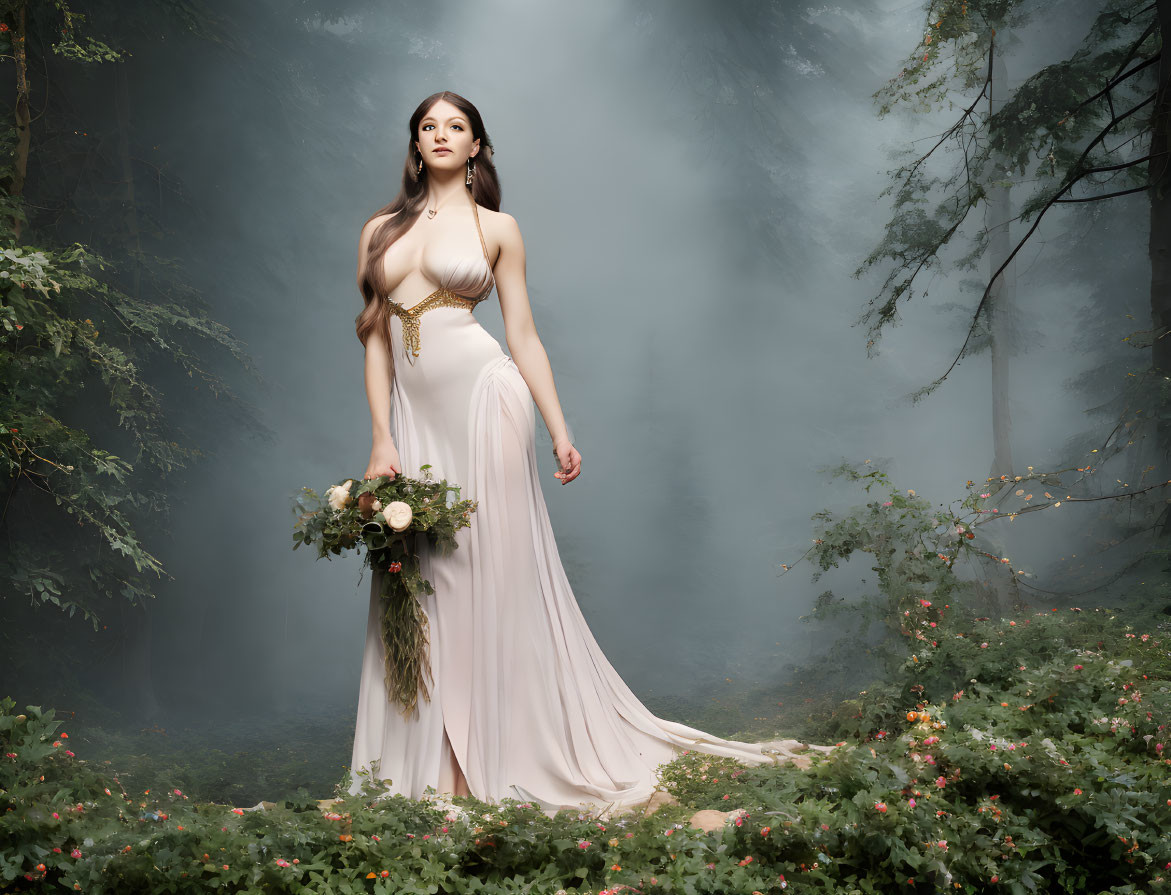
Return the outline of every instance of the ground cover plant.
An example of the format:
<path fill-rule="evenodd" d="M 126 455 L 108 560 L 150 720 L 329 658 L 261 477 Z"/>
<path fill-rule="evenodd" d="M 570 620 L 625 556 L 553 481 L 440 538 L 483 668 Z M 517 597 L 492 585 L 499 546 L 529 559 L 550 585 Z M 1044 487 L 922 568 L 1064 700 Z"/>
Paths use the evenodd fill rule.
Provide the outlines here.
<path fill-rule="evenodd" d="M 1171 659 L 1161 636 L 1132 628 L 1120 613 L 1050 609 L 947 628 L 935 648 L 910 653 L 897 673 L 837 712 L 844 745 L 828 757 L 814 756 L 810 768 L 750 766 L 692 751 L 661 769 L 662 785 L 679 801 L 645 817 L 633 813 L 605 820 L 568 809 L 551 818 L 527 803 L 486 804 L 467 797 L 433 803 L 396 796 L 380 799 L 371 780 L 353 797 L 339 784 L 340 800 L 326 813 L 306 792 L 261 811 L 194 801 L 161 779 L 156 787 L 132 790 L 70 750 L 68 733 L 50 711 L 0 701 L 0 880 L 13 891 L 158 892 L 489 892 L 833 892 L 1157 892 L 1171 876 L 1171 762 L 1166 725 Z M 745 810 L 711 834 L 689 823 L 696 810 Z"/>

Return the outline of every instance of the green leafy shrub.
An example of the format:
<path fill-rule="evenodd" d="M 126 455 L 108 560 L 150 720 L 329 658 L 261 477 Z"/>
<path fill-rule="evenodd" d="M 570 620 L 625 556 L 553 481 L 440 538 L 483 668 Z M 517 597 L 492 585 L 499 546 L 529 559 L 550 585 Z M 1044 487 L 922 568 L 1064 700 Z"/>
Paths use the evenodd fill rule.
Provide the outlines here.
<path fill-rule="evenodd" d="M 897 676 L 856 699 L 844 747 L 825 757 L 815 753 L 808 771 L 790 766 L 751 766 L 693 751 L 660 768 L 664 786 L 679 800 L 648 817 L 625 815 L 607 820 L 566 809 L 551 818 L 526 802 L 487 804 L 466 796 L 453 799 L 454 810 L 400 796 L 380 797 L 377 782 L 364 778 L 361 793 L 342 796 L 325 815 L 307 795 L 259 810 L 193 803 L 169 786 L 134 793 L 70 753 L 59 723 L 33 706 L 16 716 L 12 699 L 0 701 L 0 879 L 9 884 L 56 886 L 88 892 L 319 892 L 328 886 L 339 892 L 625 892 L 794 892 L 1139 892 L 1162 886 L 1171 854 L 1164 830 L 1171 826 L 1171 761 L 1167 722 L 1171 658 L 1161 640 L 1104 611 L 1045 613 L 978 622 L 908 656 Z M 689 824 L 696 809 L 746 811 L 712 834 Z"/>

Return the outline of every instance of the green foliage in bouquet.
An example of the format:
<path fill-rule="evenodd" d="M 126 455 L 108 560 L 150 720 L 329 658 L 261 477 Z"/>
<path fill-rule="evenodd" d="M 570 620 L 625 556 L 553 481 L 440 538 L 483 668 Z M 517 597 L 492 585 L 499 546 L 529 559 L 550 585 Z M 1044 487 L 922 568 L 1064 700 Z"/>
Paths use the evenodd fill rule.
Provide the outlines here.
<path fill-rule="evenodd" d="M 479 502 L 458 498 L 461 487 L 434 480 L 429 463 L 420 467 L 423 479 L 383 476 L 363 481 L 355 488 L 353 478 L 328 488 L 323 497 L 306 487 L 297 503 L 298 520 L 294 532 L 294 548 L 316 543 L 319 556 L 329 558 L 353 547 L 365 546 L 367 561 L 381 582 L 382 635 L 385 646 L 386 685 L 389 696 L 396 701 L 405 717 L 415 710 L 420 689 L 429 702 L 430 696 L 427 679 L 431 679 L 428 619 L 419 601 L 421 594 L 435 594 L 434 586 L 421 575 L 417 538 L 424 534 L 430 546 L 444 556 L 457 547 L 456 531 L 470 525 L 470 516 Z M 455 492 L 456 500 L 449 505 L 447 492 Z"/>

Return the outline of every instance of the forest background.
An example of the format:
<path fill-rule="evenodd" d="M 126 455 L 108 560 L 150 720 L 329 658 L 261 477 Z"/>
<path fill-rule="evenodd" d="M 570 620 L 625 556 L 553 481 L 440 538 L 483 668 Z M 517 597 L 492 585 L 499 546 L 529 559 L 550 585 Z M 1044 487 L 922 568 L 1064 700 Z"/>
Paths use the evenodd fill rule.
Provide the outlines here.
<path fill-rule="evenodd" d="M 347 761 L 365 608 L 358 563 L 315 564 L 288 551 L 291 495 L 353 474 L 368 451 L 349 269 L 360 222 L 395 191 L 405 112 L 428 91 L 465 84 L 502 146 L 500 169 L 530 250 L 530 292 L 566 408 L 598 484 L 549 499 L 563 557 L 592 628 L 656 712 L 727 735 L 841 736 L 845 700 L 906 660 L 908 639 L 930 641 L 929 596 L 947 591 L 981 620 L 1034 609 L 1121 612 L 1153 636 L 1171 613 L 1168 566 L 1171 328 L 1167 3 L 937 3 L 916 7 L 651 2 L 548 12 L 511 38 L 532 60 L 485 70 L 473 33 L 504 39 L 519 9 L 479 10 L 463 18 L 440 6 L 297 2 L 88 4 L 4 0 L 0 22 L 6 76 L 0 274 L 0 450 L 7 478 L 0 524 L 0 692 L 75 720 L 91 748 L 142 774 L 178 768 L 202 795 L 238 802 L 331 785 Z M 568 85 L 604 43 L 618 66 L 575 94 Z"/>

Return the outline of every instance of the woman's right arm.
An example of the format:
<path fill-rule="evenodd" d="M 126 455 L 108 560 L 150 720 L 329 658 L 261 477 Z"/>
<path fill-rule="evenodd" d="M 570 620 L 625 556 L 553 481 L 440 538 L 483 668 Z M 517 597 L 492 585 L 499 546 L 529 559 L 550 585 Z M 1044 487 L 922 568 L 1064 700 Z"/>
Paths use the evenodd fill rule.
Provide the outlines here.
<path fill-rule="evenodd" d="M 372 449 L 369 463 L 364 477 L 368 479 L 383 475 L 394 476 L 401 473 L 402 466 L 397 450 L 390 433 L 390 363 L 389 352 L 381 328 L 374 328 L 367 337 L 365 349 L 364 372 L 365 385 L 372 421 Z M 381 217 L 374 219 L 364 227 L 360 239 L 358 266 L 358 283 L 360 288 L 372 232 L 385 219 Z"/>

